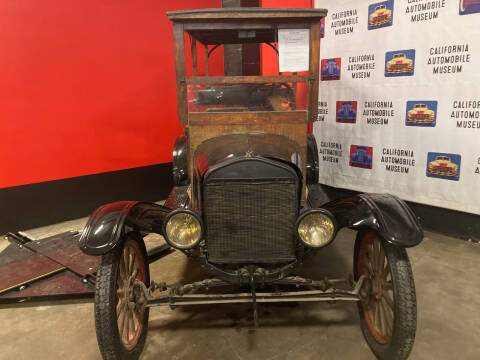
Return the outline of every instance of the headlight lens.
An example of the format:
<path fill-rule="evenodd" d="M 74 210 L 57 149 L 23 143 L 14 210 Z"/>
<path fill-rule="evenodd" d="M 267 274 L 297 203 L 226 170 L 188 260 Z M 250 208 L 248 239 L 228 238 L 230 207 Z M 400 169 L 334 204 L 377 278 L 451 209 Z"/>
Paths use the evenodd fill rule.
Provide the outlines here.
<path fill-rule="evenodd" d="M 174 247 L 182 249 L 188 249 L 194 247 L 201 240 L 202 234 L 202 226 L 199 219 L 193 213 L 182 211 L 172 214 L 166 221 L 165 230 L 166 240 Z"/>
<path fill-rule="evenodd" d="M 300 240 L 307 246 L 317 248 L 327 245 L 333 239 L 335 232 L 335 224 L 332 216 L 325 211 L 321 210 L 313 210 L 302 216 L 299 221 L 297 229 Z"/>

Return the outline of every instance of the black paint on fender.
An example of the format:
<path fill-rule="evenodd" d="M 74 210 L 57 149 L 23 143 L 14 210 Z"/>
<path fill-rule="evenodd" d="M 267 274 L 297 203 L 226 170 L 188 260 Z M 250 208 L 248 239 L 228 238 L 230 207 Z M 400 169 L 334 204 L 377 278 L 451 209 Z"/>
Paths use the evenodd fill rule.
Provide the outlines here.
<path fill-rule="evenodd" d="M 187 136 L 179 136 L 176 140 L 174 145 L 173 158 L 173 181 L 175 186 L 184 186 L 189 185 L 190 181 L 188 174 L 187 165 Z"/>
<path fill-rule="evenodd" d="M 423 230 L 416 216 L 404 201 L 393 195 L 387 194 L 360 194 L 341 199 L 335 200 L 324 205 L 321 207 L 330 211 L 336 218 L 339 229 L 345 227 L 353 228 L 358 230 L 368 228 L 378 232 L 385 241 L 393 246 L 404 247 L 412 247 L 418 245 L 423 239 Z"/>
<path fill-rule="evenodd" d="M 313 134 L 307 134 L 307 151 L 306 174 L 306 178 L 307 184 L 317 184 L 319 181 L 319 155 L 316 140 Z"/>
<path fill-rule="evenodd" d="M 85 227 L 79 240 L 79 247 L 85 253 L 91 255 L 102 255 L 108 252 L 117 246 L 124 238 L 124 234 L 134 230 L 143 233 L 154 233 L 163 234 L 162 228 L 164 219 L 172 210 L 164 206 L 153 203 L 132 201 L 121 201 L 103 205 L 96 209 L 89 219 Z"/>

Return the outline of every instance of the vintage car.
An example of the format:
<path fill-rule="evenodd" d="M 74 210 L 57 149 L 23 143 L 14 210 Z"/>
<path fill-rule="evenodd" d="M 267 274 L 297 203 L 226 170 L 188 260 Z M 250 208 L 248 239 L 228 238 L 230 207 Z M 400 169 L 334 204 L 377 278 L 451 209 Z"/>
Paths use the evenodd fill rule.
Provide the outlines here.
<path fill-rule="evenodd" d="M 366 168 L 372 168 L 372 158 L 368 153 L 367 147 L 361 146 L 357 146 L 354 152 L 351 154 L 350 159 L 350 166 Z"/>
<path fill-rule="evenodd" d="M 451 177 L 458 177 L 458 165 L 452 162 L 450 157 L 446 156 L 437 156 L 433 161 L 429 162 L 427 172 L 433 175 L 437 175 Z"/>
<path fill-rule="evenodd" d="M 430 124 L 434 122 L 435 120 L 435 113 L 433 110 L 429 109 L 427 105 L 425 104 L 415 104 L 413 109 L 409 110 L 407 114 L 407 122 L 412 123 L 419 123 Z"/>
<path fill-rule="evenodd" d="M 355 122 L 356 118 L 356 112 L 353 108 L 351 102 L 343 102 L 339 110 L 338 108 L 337 115 L 337 122 L 350 123 L 351 123 Z"/>
<path fill-rule="evenodd" d="M 480 10 L 480 0 L 460 0 L 460 12 L 462 13 L 468 10 L 469 7 L 475 6 L 475 5 L 479 7 L 479 12 Z"/>
<path fill-rule="evenodd" d="M 340 67 L 336 64 L 336 60 L 334 59 L 327 59 L 324 66 L 322 67 L 321 72 L 321 80 L 338 80 L 340 77 L 340 71 L 341 71 Z"/>
<path fill-rule="evenodd" d="M 397 53 L 393 55 L 392 59 L 387 62 L 386 67 L 386 73 L 390 74 L 401 73 L 409 73 L 413 71 L 413 63 L 412 59 L 407 58 L 405 54 L 406 53 Z"/>
<path fill-rule="evenodd" d="M 378 5 L 369 17 L 369 23 L 368 21 L 369 26 L 378 26 L 386 24 L 392 21 L 392 12 L 391 10 L 387 8 L 385 4 L 381 4 L 383 5 Z"/>
<path fill-rule="evenodd" d="M 423 233 L 416 216 L 402 200 L 387 194 L 359 194 L 344 198 L 326 198 L 311 196 L 319 178 L 318 155 L 315 138 L 307 132 L 310 123 L 316 120 L 319 85 L 320 23 L 327 10 L 311 9 L 222 8 L 213 9 L 173 11 L 166 14 L 173 24 L 177 87 L 178 118 L 186 133 L 175 141 L 173 164 L 174 187 L 165 204 L 134 201 L 121 201 L 100 206 L 91 216 L 79 240 L 79 246 L 86 254 L 102 256 L 96 277 L 95 320 L 99 348 L 104 359 L 137 359 L 142 352 L 147 334 L 150 308 L 156 306 L 176 307 L 189 305 L 216 304 L 248 303 L 252 305 L 253 323 L 258 325 L 258 305 L 265 303 L 336 301 L 353 301 L 358 303 L 361 329 L 369 346 L 380 359 L 406 359 L 412 348 L 416 327 L 416 303 L 413 276 L 406 249 L 422 242 Z M 237 73 L 209 76 L 208 55 L 224 44 L 269 43 L 275 57 L 284 50 L 276 44 L 279 30 L 307 29 L 309 49 L 305 56 L 308 69 L 271 75 Z M 211 275 L 200 281 L 183 284 L 167 284 L 168 279 L 151 279 L 143 238 L 150 233 L 161 234 L 170 246 L 200 264 Z M 303 261 L 334 241 L 339 230 L 346 227 L 358 230 L 355 242 L 353 276 L 345 279 L 313 278 L 301 273 Z M 271 97 L 279 95 L 290 99 L 288 106 L 278 108 L 271 105 Z M 225 51 L 225 62 L 231 59 Z"/>

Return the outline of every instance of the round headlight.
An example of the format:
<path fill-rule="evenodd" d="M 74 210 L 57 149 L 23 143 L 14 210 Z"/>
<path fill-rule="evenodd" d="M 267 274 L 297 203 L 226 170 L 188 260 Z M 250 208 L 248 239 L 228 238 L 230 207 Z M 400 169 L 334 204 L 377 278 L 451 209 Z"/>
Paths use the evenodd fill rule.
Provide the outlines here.
<path fill-rule="evenodd" d="M 316 210 L 311 210 L 301 215 L 297 221 L 297 230 L 299 238 L 306 246 L 316 248 L 322 247 L 329 244 L 333 239 L 335 234 L 336 228 L 333 216 L 327 211 L 323 209 L 314 209 Z"/>
<path fill-rule="evenodd" d="M 166 219 L 164 228 L 166 240 L 171 246 L 181 249 L 189 249 L 197 245 L 200 240 L 201 240 L 203 231 L 201 222 L 198 215 L 188 210 L 180 210 L 180 211 L 171 213 Z"/>

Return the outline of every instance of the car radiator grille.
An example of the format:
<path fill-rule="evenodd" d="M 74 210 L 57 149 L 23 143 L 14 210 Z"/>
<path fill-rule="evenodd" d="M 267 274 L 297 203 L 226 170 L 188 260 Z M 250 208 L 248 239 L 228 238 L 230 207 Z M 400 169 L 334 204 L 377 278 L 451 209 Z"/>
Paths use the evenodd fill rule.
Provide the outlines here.
<path fill-rule="evenodd" d="M 298 213 L 297 184 L 293 181 L 285 180 L 281 182 L 249 182 L 245 183 L 229 181 L 204 185 L 204 211 L 206 222 L 206 242 L 209 262 L 217 263 L 262 263 L 285 262 L 295 259 L 295 245 L 294 226 Z"/>

